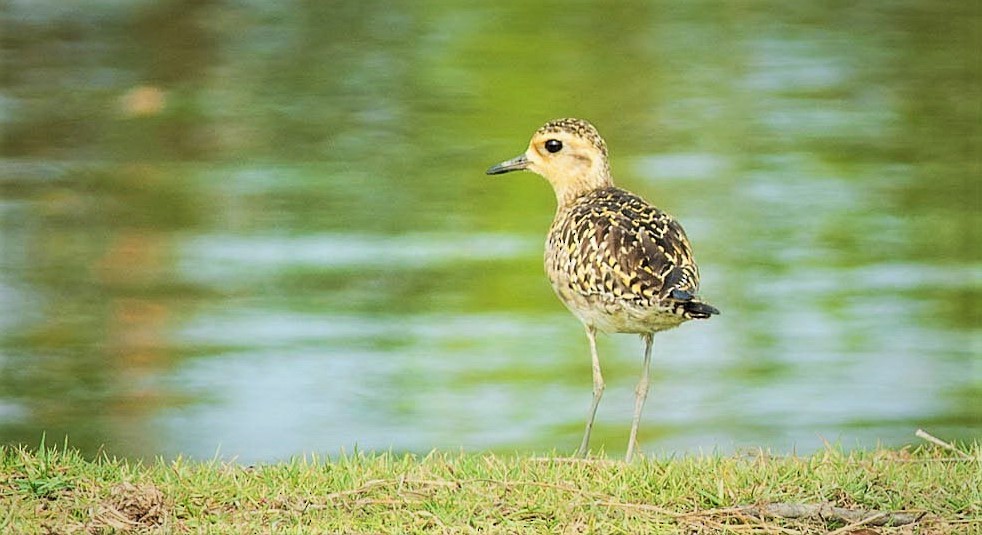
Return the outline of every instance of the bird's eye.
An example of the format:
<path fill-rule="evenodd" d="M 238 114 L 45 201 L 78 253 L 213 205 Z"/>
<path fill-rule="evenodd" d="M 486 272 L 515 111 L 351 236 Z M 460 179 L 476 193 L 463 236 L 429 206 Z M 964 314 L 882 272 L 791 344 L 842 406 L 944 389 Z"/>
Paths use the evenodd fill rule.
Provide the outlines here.
<path fill-rule="evenodd" d="M 547 151 L 551 153 L 555 153 L 561 150 L 563 146 L 561 141 L 555 139 L 551 139 L 546 141 L 544 145 Z"/>

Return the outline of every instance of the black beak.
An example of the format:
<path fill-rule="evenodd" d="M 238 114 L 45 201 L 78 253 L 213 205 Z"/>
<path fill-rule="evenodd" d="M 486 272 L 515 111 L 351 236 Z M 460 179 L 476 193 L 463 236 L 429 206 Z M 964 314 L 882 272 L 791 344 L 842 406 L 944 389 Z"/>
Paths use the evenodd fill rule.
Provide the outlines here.
<path fill-rule="evenodd" d="M 529 162 L 524 154 L 514 158 L 500 163 L 489 168 L 486 172 L 486 174 L 491 175 L 501 174 L 513 171 L 522 170 L 528 168 Z"/>

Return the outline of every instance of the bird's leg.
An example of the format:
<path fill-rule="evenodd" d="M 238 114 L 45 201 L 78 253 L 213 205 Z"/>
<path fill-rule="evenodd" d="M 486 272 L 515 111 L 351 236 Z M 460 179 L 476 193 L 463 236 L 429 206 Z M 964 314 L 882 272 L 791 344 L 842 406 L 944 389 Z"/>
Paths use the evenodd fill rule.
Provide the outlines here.
<path fill-rule="evenodd" d="M 596 330 L 594 326 L 585 326 L 586 332 L 590 345 L 592 361 L 593 391 L 593 398 L 589 412 L 584 435 L 580 446 L 576 455 L 581 457 L 586 455 L 588 451 L 590 436 L 597 409 L 605 387 L 604 381 L 601 372 L 600 364 L 596 346 Z"/>
<path fill-rule="evenodd" d="M 641 413 L 646 399 L 649 387 L 649 374 L 653 337 L 651 333 L 641 334 L 644 345 L 644 356 L 641 377 L 635 391 L 636 396 L 634 413 L 626 457 L 627 462 L 631 461 L 637 446 L 637 434 L 640 422 Z"/>

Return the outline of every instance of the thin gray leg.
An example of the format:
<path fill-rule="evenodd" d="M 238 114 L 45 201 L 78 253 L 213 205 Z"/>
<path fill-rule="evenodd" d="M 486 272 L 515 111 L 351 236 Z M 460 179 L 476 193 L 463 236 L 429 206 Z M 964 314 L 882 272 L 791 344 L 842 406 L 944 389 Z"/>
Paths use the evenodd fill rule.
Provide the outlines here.
<path fill-rule="evenodd" d="M 596 346 L 596 329 L 591 326 L 585 326 L 586 332 L 590 345 L 592 361 L 593 389 L 593 397 L 583 438 L 576 455 L 581 457 L 586 455 L 588 451 L 590 437 L 597 409 L 605 387 L 604 381 L 601 372 L 599 359 Z"/>
<path fill-rule="evenodd" d="M 634 453 L 637 448 L 637 434 L 640 422 L 641 413 L 646 399 L 650 384 L 649 373 L 653 339 L 653 335 L 649 333 L 641 335 L 644 345 L 644 356 L 641 377 L 635 391 L 636 396 L 634 413 L 627 452 L 625 461 L 629 462 L 632 460 Z"/>

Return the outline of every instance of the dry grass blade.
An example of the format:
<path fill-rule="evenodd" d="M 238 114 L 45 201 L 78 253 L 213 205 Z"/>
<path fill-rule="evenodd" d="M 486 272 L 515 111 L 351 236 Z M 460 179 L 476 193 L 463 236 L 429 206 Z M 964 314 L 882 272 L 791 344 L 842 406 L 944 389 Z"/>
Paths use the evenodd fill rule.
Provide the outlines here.
<path fill-rule="evenodd" d="M 144 484 L 136 485 L 126 482 L 115 485 L 110 491 L 110 497 L 99 505 L 92 519 L 92 528 L 98 529 L 104 527 L 116 530 L 128 530 L 141 527 L 151 528 L 161 525 L 168 514 L 163 494 L 154 484 Z"/>
<path fill-rule="evenodd" d="M 952 444 L 944 441 L 928 433 L 922 429 L 917 429 L 914 435 L 945 449 L 953 452 L 961 458 L 971 460 L 972 456 L 959 449 Z"/>

